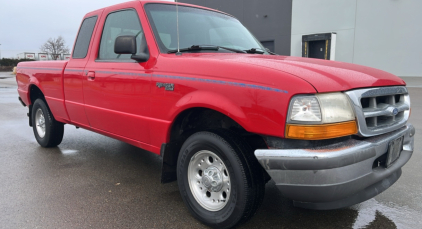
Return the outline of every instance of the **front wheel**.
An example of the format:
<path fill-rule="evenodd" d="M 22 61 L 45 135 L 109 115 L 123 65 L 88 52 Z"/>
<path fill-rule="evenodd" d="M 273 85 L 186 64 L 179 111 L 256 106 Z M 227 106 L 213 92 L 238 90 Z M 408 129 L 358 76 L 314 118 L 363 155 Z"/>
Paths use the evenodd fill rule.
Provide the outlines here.
<path fill-rule="evenodd" d="M 38 143 L 43 147 L 53 147 L 58 145 L 62 142 L 64 131 L 64 124 L 57 121 L 54 118 L 46 103 L 41 99 L 36 99 L 32 107 L 32 119 L 33 129 L 34 135 Z"/>
<path fill-rule="evenodd" d="M 183 199 L 193 216 L 205 224 L 213 227 L 224 228 L 230 228 L 245 222 L 253 216 L 262 201 L 264 193 L 264 182 L 262 174 L 262 169 L 254 157 L 252 149 L 244 142 L 232 133 L 224 130 L 214 130 L 195 133 L 186 140 L 182 147 L 179 155 L 177 168 L 178 184 Z"/>

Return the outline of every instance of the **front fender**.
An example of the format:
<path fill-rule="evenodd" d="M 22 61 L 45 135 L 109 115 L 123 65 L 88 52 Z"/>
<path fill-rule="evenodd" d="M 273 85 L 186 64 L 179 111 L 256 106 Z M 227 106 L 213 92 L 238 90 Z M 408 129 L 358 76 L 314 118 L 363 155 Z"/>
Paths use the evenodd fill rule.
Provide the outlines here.
<path fill-rule="evenodd" d="M 189 93 L 180 98 L 171 109 L 168 116 L 170 120 L 175 120 L 180 113 L 190 108 L 196 108 L 198 107 L 211 109 L 221 113 L 229 117 L 241 126 L 247 131 L 252 133 L 283 137 L 284 133 L 284 126 L 285 114 L 284 105 L 278 97 L 274 96 L 275 92 L 268 92 L 259 90 L 255 90 L 247 88 L 241 88 L 243 89 L 219 91 L 214 92 L 203 90 L 197 90 Z"/>
<path fill-rule="evenodd" d="M 173 109 L 169 112 L 173 115 L 171 115 L 171 120 L 175 120 L 178 115 L 182 112 L 190 108 L 194 108 L 199 107 L 208 108 L 219 112 L 229 117 L 235 121 L 243 127 L 248 125 L 248 121 L 245 114 L 242 109 L 227 97 L 223 95 L 208 91 L 195 91 L 187 94 L 177 101 Z"/>

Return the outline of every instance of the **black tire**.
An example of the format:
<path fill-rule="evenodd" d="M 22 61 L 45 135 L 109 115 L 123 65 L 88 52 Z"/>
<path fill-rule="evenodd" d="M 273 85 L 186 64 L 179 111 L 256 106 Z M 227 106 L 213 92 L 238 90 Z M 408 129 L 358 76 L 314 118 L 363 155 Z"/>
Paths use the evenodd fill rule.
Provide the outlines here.
<path fill-rule="evenodd" d="M 254 156 L 251 147 L 232 132 L 225 130 L 213 130 L 195 133 L 186 140 L 183 145 L 179 154 L 177 168 L 178 185 L 184 202 L 194 217 L 209 226 L 216 228 L 231 228 L 246 222 L 254 215 L 262 202 L 264 196 L 265 188 L 263 169 Z M 225 206 L 220 210 L 210 211 L 203 207 L 195 198 L 192 192 L 189 184 L 188 173 L 190 161 L 197 160 L 191 156 L 204 151 L 214 153 L 222 160 L 230 175 L 231 191 L 229 199 L 225 201 Z"/>
<path fill-rule="evenodd" d="M 44 100 L 40 99 L 36 99 L 32 107 L 32 117 L 31 115 L 33 131 L 36 139 L 39 144 L 43 147 L 54 147 L 58 145 L 62 142 L 64 131 L 64 124 L 55 120 L 52 114 Z M 39 129 L 37 131 L 37 126 L 39 127 L 43 125 L 37 125 L 37 123 L 43 123 L 36 120 L 37 113 L 43 115 L 44 121 L 44 127 L 45 133 L 43 136 Z"/>

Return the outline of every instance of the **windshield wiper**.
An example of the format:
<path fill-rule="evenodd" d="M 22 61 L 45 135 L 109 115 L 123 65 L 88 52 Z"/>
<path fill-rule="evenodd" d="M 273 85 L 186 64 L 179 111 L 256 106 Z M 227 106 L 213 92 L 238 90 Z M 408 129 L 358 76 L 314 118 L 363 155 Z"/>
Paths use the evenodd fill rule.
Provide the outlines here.
<path fill-rule="evenodd" d="M 259 48 L 252 48 L 248 50 L 243 50 L 247 53 L 252 54 L 263 54 L 266 52 Z"/>
<path fill-rule="evenodd" d="M 203 46 L 197 45 L 193 45 L 187 48 L 183 48 L 179 50 L 170 50 L 166 53 L 177 53 L 178 51 L 183 52 L 193 51 L 206 50 L 213 50 L 218 51 L 219 48 L 218 47 L 210 46 Z"/>
<path fill-rule="evenodd" d="M 239 53 L 246 53 L 246 52 L 241 50 L 225 47 L 213 45 L 192 45 L 191 47 L 185 48 L 180 49 L 179 51 L 182 52 L 196 51 L 203 50 L 211 50 L 218 51 L 219 49 L 223 49 L 234 52 Z M 179 50 L 170 50 L 166 53 L 177 53 L 178 51 Z"/>
<path fill-rule="evenodd" d="M 218 46 L 219 48 L 234 52 L 239 53 L 247 53 L 245 51 L 237 49 L 230 48 L 221 46 Z"/>

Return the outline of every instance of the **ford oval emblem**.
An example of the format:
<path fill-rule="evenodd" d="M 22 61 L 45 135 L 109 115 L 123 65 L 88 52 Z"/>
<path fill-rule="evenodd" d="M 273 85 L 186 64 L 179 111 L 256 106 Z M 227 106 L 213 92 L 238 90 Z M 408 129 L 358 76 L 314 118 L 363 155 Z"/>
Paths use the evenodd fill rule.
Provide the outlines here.
<path fill-rule="evenodd" d="M 392 112 L 393 115 L 397 115 L 398 113 L 398 109 L 396 108 L 394 108 Z"/>

